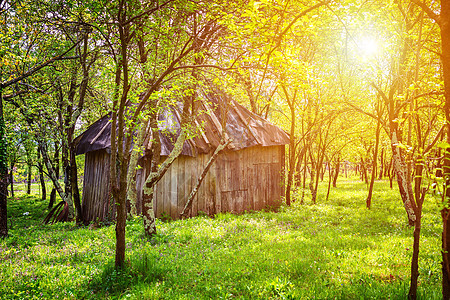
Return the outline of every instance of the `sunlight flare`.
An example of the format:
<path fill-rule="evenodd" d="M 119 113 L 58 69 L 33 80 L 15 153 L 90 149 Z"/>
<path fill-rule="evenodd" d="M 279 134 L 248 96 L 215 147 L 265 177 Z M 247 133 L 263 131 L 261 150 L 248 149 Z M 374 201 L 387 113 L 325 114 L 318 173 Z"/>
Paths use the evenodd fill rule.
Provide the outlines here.
<path fill-rule="evenodd" d="M 363 56 L 368 57 L 370 57 L 376 55 L 379 49 L 379 47 L 378 43 L 374 38 L 370 37 L 362 37 L 357 43 L 357 45 Z"/>

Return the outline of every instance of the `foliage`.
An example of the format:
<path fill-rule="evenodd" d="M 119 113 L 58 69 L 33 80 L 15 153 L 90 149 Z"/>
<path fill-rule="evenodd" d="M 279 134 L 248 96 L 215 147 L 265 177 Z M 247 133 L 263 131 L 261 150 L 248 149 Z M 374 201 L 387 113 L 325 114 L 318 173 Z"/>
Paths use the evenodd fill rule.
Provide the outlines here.
<path fill-rule="evenodd" d="M 235 299 L 388 299 L 404 299 L 408 289 L 409 269 L 412 250 L 412 228 L 406 225 L 406 216 L 396 191 L 390 189 L 385 181 L 375 182 L 373 207 L 370 211 L 365 208 L 365 185 L 352 179 L 339 181 L 337 189 L 332 190 L 329 202 L 325 201 L 326 185 L 320 184 L 317 205 L 295 203 L 290 207 L 284 207 L 278 212 L 257 212 L 240 215 L 220 214 L 213 219 L 203 217 L 157 224 L 158 234 L 150 241 L 143 235 L 142 220 L 138 218 L 127 221 L 126 247 L 129 254 L 124 269 L 115 270 L 111 258 L 114 252 L 114 226 L 98 228 L 81 227 L 75 228 L 70 224 L 41 225 L 46 204 L 37 198 L 25 196 L 10 200 L 10 218 L 12 222 L 10 237 L 0 242 L 1 252 L 0 274 L 2 299 L 81 299 Z M 437 198 L 429 194 L 424 207 L 419 285 L 419 299 L 440 299 L 440 250 L 439 207 Z"/>

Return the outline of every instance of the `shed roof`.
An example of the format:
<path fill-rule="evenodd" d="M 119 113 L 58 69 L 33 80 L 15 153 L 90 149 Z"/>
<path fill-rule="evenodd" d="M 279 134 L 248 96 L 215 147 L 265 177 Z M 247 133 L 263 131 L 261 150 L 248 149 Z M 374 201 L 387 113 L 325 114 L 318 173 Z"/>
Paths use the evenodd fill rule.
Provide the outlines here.
<path fill-rule="evenodd" d="M 186 140 L 183 146 L 182 155 L 195 156 L 202 153 L 207 153 L 215 149 L 219 144 L 222 131 L 223 117 L 227 118 L 225 122 L 226 132 L 232 141 L 228 147 L 229 149 L 236 150 L 258 145 L 265 146 L 284 145 L 289 143 L 289 136 L 285 131 L 250 111 L 222 92 L 208 93 L 202 94 L 203 99 L 200 106 L 199 114 L 194 121 L 196 126 L 202 128 L 201 132 L 193 138 Z M 93 151 L 110 148 L 111 112 L 95 122 L 85 131 L 75 139 L 76 149 L 76 154 L 82 154 Z M 169 155 L 180 132 L 180 117 L 183 105 L 171 105 L 162 110 L 158 117 L 158 125 L 161 144 L 161 155 L 165 156 Z M 146 145 L 147 149 L 151 146 L 151 142 Z M 227 103 L 225 110 L 223 103 Z M 146 141 L 152 140 L 147 137 Z"/>

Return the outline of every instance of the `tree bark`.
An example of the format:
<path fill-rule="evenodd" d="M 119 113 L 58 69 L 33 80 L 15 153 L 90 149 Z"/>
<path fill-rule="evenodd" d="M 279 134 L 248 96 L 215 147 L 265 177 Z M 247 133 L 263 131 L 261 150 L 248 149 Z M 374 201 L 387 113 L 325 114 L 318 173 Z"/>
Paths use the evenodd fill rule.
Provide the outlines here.
<path fill-rule="evenodd" d="M 75 150 L 72 145 L 70 152 L 70 176 L 73 201 L 77 212 L 76 217 L 76 223 L 78 224 L 82 224 L 83 220 L 83 215 L 81 207 L 81 201 L 78 184 L 78 179 L 77 166 L 75 154 Z"/>
<path fill-rule="evenodd" d="M 411 181 L 409 180 L 410 176 L 407 172 L 407 166 L 401 153 L 401 149 L 398 147 L 399 141 L 397 138 L 397 132 L 395 129 L 392 133 L 391 144 L 393 156 L 393 168 L 396 176 L 400 194 L 406 211 L 408 216 L 409 225 L 413 225 L 416 220 L 415 209 L 415 204 L 413 196 Z"/>
<path fill-rule="evenodd" d="M 14 162 L 11 162 L 10 166 L 9 179 L 11 193 L 11 197 L 14 197 L 14 180 L 13 171 L 15 164 Z"/>
<path fill-rule="evenodd" d="M 334 173 L 333 180 L 333 187 L 336 188 L 337 186 L 337 180 L 339 176 L 340 168 L 340 158 L 338 157 L 337 161 L 335 163 Z"/>
<path fill-rule="evenodd" d="M 154 210 L 153 198 L 154 192 L 154 188 L 156 184 L 164 175 L 168 169 L 179 155 L 181 154 L 183 147 L 184 142 L 186 139 L 186 134 L 183 128 L 174 145 L 174 148 L 166 159 L 156 171 L 152 171 L 145 181 L 145 186 L 143 190 L 143 199 L 142 203 L 143 207 L 144 227 L 145 233 L 149 236 L 153 236 L 156 232 L 156 228 Z M 154 155 L 156 154 L 154 151 Z"/>
<path fill-rule="evenodd" d="M 423 204 L 426 193 L 426 189 L 421 188 L 423 168 L 423 159 L 420 155 L 419 161 L 416 165 L 416 175 L 414 179 L 415 183 L 414 188 L 414 193 L 416 204 L 416 220 L 414 224 L 413 243 L 413 254 L 411 262 L 411 276 L 410 287 L 408 295 L 408 299 L 412 299 L 413 300 L 417 299 L 417 292 L 419 272 L 418 263 L 419 256 L 420 238 L 421 225 L 422 209 Z"/>
<path fill-rule="evenodd" d="M 54 169 L 48 156 L 47 146 L 46 145 L 44 141 L 38 136 L 37 135 L 36 139 L 38 143 L 38 150 L 41 151 L 42 157 L 45 164 L 47 168 L 49 177 L 50 177 L 56 190 L 62 199 L 62 200 L 66 202 L 70 201 L 62 188 L 55 173 Z M 68 205 L 70 205 L 69 202 Z"/>
<path fill-rule="evenodd" d="M 369 210 L 371 207 L 372 196 L 374 184 L 376 174 L 375 170 L 377 169 L 377 160 L 379 143 L 380 131 L 380 122 L 377 122 L 375 147 L 374 152 L 372 164 L 372 171 L 368 194 L 366 201 L 366 206 Z"/>
<path fill-rule="evenodd" d="M 317 189 L 316 191 L 314 187 L 315 179 L 315 175 L 316 171 L 315 168 L 316 164 L 314 161 L 314 159 L 312 154 L 310 151 L 311 167 L 310 177 L 311 179 L 309 184 L 309 188 L 311 192 L 311 199 L 313 204 L 317 203 L 316 202 L 316 198 L 317 194 L 316 195 Z"/>
<path fill-rule="evenodd" d="M 46 188 L 44 176 L 44 172 L 43 165 L 41 159 L 41 155 L 39 151 L 37 151 L 37 162 L 39 174 L 40 184 L 41 184 L 42 196 L 42 200 L 46 200 Z"/>
<path fill-rule="evenodd" d="M 142 146 L 147 130 L 148 125 L 149 121 L 147 118 L 143 123 L 140 129 L 136 140 L 135 145 L 130 158 L 130 164 L 128 169 L 127 178 L 128 185 L 127 188 L 127 200 L 130 205 L 130 210 L 129 215 L 136 215 L 137 213 L 136 204 L 137 200 L 136 179 L 136 170 L 138 162 L 139 156 L 143 152 Z"/>
<path fill-rule="evenodd" d="M 59 159 L 59 146 L 57 142 L 54 143 L 55 148 L 53 165 L 56 178 L 59 179 L 60 174 Z M 50 197 L 48 207 L 49 211 L 53 206 L 56 200 L 56 189 L 53 185 L 50 195 Z"/>
<path fill-rule="evenodd" d="M 444 153 L 443 175 L 445 184 L 444 202 L 444 207 L 441 212 L 442 215 L 443 225 L 442 241 L 443 245 L 442 253 L 443 259 L 443 299 L 450 299 L 450 269 L 449 265 L 450 257 L 449 250 L 450 252 L 450 217 L 449 219 L 450 211 L 448 205 L 450 197 L 450 146 Z M 444 107 L 444 112 L 446 119 L 446 132 L 447 136 L 446 140 L 447 144 L 450 144 L 450 1 L 441 1 L 440 25 L 441 33 L 441 42 L 442 54 L 441 59 L 443 67 L 444 87 L 445 102 Z"/>
<path fill-rule="evenodd" d="M 8 179 L 7 156 L 7 146 L 5 138 L 5 124 L 3 116 L 3 97 L 2 88 L 0 85 L 0 237 L 4 238 L 8 236 L 7 215 L 7 192 Z"/>
<path fill-rule="evenodd" d="M 333 180 L 334 177 L 332 173 L 332 168 L 330 163 L 327 164 L 329 165 L 328 184 L 326 197 L 326 201 L 328 201 L 331 188 L 331 184 Z"/>
<path fill-rule="evenodd" d="M 27 154 L 26 152 L 27 160 L 27 190 L 26 192 L 29 196 L 31 193 L 31 189 L 32 171 L 32 167 L 31 152 L 30 154 L 31 150 L 32 149 L 28 149 Z"/>
<path fill-rule="evenodd" d="M 290 125 L 290 133 L 289 152 L 289 156 L 288 175 L 286 189 L 286 205 L 289 206 L 291 205 L 291 189 L 293 181 L 293 176 L 295 169 L 295 131 L 296 123 L 295 106 L 295 102 L 297 91 L 295 91 L 293 97 L 291 99 L 287 90 L 284 84 L 282 84 L 282 88 L 284 92 L 290 111 L 291 116 Z"/>
<path fill-rule="evenodd" d="M 384 147 L 381 148 L 380 161 L 380 167 L 378 179 L 381 180 L 382 180 L 384 169 L 383 170 L 384 166 Z"/>

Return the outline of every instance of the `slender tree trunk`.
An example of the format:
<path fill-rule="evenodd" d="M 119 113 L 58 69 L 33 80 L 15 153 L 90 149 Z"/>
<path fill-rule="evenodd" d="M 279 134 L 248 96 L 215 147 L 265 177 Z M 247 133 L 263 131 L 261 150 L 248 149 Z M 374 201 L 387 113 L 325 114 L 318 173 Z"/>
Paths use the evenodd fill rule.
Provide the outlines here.
<path fill-rule="evenodd" d="M 288 174 L 286 190 L 286 205 L 289 206 L 291 205 L 291 189 L 295 167 L 295 128 L 296 124 L 295 105 L 294 106 L 296 95 L 296 91 L 292 99 L 290 99 L 289 95 L 284 85 L 282 85 L 283 90 L 287 101 L 289 106 L 291 116 L 290 129 L 289 157 Z"/>
<path fill-rule="evenodd" d="M 360 158 L 361 162 L 361 169 L 360 167 L 361 173 L 361 181 L 365 182 L 366 186 L 367 185 L 369 184 L 368 180 L 368 176 L 366 166 L 365 161 L 362 157 Z"/>
<path fill-rule="evenodd" d="M 366 201 L 366 206 L 369 210 L 371 207 L 372 196 L 374 184 L 376 174 L 375 170 L 377 169 L 377 161 L 378 151 L 380 132 L 380 124 L 381 123 L 377 122 L 376 135 L 375 147 L 374 152 L 372 166 L 372 171 L 368 194 Z"/>
<path fill-rule="evenodd" d="M 153 171 L 157 166 L 152 163 L 152 171 L 146 180 L 145 185 L 143 192 L 143 205 L 144 227 L 145 232 L 149 237 L 153 236 L 156 232 L 154 209 L 153 198 L 154 192 L 154 188 L 157 182 L 163 177 L 165 173 L 179 155 L 181 154 L 184 142 L 186 139 L 186 134 L 184 130 L 182 130 L 174 145 L 174 147 L 172 151 L 167 158 L 157 169 L 157 171 Z M 153 155 L 159 156 L 155 151 Z"/>
<path fill-rule="evenodd" d="M 299 156 L 298 154 L 297 162 L 295 168 L 295 174 L 294 178 L 295 184 L 296 187 L 300 187 L 302 182 L 302 174 L 301 169 L 303 158 L 304 153 L 304 149 L 303 148 L 300 152 Z"/>
<path fill-rule="evenodd" d="M 10 166 L 9 179 L 11 193 L 11 197 L 14 197 L 14 179 L 13 172 L 15 164 L 14 162 L 11 162 Z"/>
<path fill-rule="evenodd" d="M 0 237 L 3 238 L 8 236 L 7 215 L 7 197 L 8 189 L 7 191 L 8 179 L 7 156 L 7 146 L 5 138 L 5 125 L 3 115 L 3 99 L 2 88 L 0 85 Z"/>
<path fill-rule="evenodd" d="M 384 171 L 384 147 L 381 148 L 380 163 L 380 168 L 379 175 L 378 179 L 381 180 L 382 180 L 383 175 Z"/>
<path fill-rule="evenodd" d="M 39 174 L 40 184 L 41 184 L 42 196 L 42 200 L 46 200 L 46 187 L 45 183 L 44 174 L 43 164 L 42 164 L 40 151 L 37 151 L 37 162 Z"/>
<path fill-rule="evenodd" d="M 156 234 L 155 216 L 153 199 L 154 185 L 156 180 L 156 176 L 158 169 L 158 165 L 160 162 L 161 145 L 157 123 L 157 116 L 156 112 L 150 116 L 150 125 L 152 132 L 152 136 L 153 140 L 151 158 L 150 171 L 148 175 L 146 174 L 143 175 L 147 176 L 142 196 L 142 211 L 144 222 L 144 231 L 147 236 L 151 237 Z M 149 180 L 150 174 L 154 174 L 154 179 Z M 156 101 L 155 103 L 150 106 L 156 106 Z"/>
<path fill-rule="evenodd" d="M 309 186 L 311 193 L 311 199 L 313 204 L 317 203 L 316 202 L 316 190 L 314 189 L 315 177 L 316 170 L 315 169 L 316 163 L 315 165 L 314 159 L 311 153 L 310 152 L 311 165 L 311 169 L 310 176 L 311 180 L 310 181 Z"/>
<path fill-rule="evenodd" d="M 55 146 L 54 159 L 53 164 L 56 178 L 59 179 L 60 174 L 59 159 L 59 146 L 57 142 L 55 142 L 54 145 Z M 56 189 L 53 185 L 50 195 L 50 197 L 48 207 L 49 211 L 53 206 L 56 200 Z"/>
<path fill-rule="evenodd" d="M 401 149 L 397 146 L 399 142 L 397 138 L 397 132 L 395 129 L 392 133 L 391 142 L 392 149 L 393 155 L 393 167 L 397 180 L 399 191 L 406 211 L 408 216 L 408 220 L 410 225 L 414 225 L 416 219 L 415 212 L 415 204 L 413 196 L 412 188 L 409 174 L 407 172 L 407 166 L 401 153 Z"/>
<path fill-rule="evenodd" d="M 71 173 L 70 158 L 70 148 L 66 139 L 62 144 L 62 159 L 64 179 L 64 190 L 66 198 L 65 202 L 66 201 L 68 205 L 69 210 L 68 219 L 72 221 L 75 216 L 75 214 L 72 191 L 72 184 L 71 186 L 72 181 L 70 177 Z M 66 118 L 65 127 L 69 126 L 70 122 Z M 70 113 L 70 111 L 67 112 Z"/>
<path fill-rule="evenodd" d="M 413 254 L 411 262 L 411 274 L 410 289 L 408 294 L 408 298 L 413 300 L 417 299 L 417 292 L 419 272 L 418 263 L 419 255 L 420 239 L 421 223 L 422 211 L 422 207 L 426 193 L 426 189 L 421 188 L 423 168 L 423 158 L 419 156 L 419 162 L 416 166 L 416 175 L 414 179 L 415 183 L 414 188 L 414 193 L 416 204 L 416 220 L 414 224 L 414 231 L 413 235 L 414 239 L 413 244 Z"/>
<path fill-rule="evenodd" d="M 306 187 L 306 182 L 308 166 L 308 157 L 306 151 L 308 150 L 305 150 L 304 159 L 303 180 L 302 181 L 302 190 L 301 203 L 303 206 L 304 202 L 304 199 Z"/>
<path fill-rule="evenodd" d="M 129 211 L 130 216 L 137 214 L 136 204 L 137 200 L 136 179 L 136 169 L 138 162 L 139 156 L 141 152 L 143 143 L 149 122 L 147 118 L 141 126 L 136 141 L 135 145 L 130 158 L 130 165 L 128 169 L 127 179 L 128 183 L 127 190 L 128 188 L 127 195 L 127 201 L 130 205 L 130 213 Z"/>
<path fill-rule="evenodd" d="M 337 180 L 339 175 L 340 169 L 340 159 L 339 156 L 335 164 L 335 168 L 334 168 L 335 170 L 333 180 L 333 187 L 336 188 L 337 186 Z"/>
<path fill-rule="evenodd" d="M 41 152 L 43 160 L 47 168 L 49 177 L 52 181 L 55 188 L 62 199 L 62 200 L 66 202 L 70 201 L 59 183 L 48 155 L 47 147 L 44 141 L 38 137 L 36 139 L 38 143 L 38 147 Z"/>
<path fill-rule="evenodd" d="M 312 194 L 313 194 L 313 203 L 316 204 L 317 195 L 319 180 L 321 178 L 321 174 L 320 167 L 321 169 L 321 166 L 323 171 L 323 167 L 324 153 L 323 154 L 319 154 L 319 160 L 316 166 L 318 166 L 319 171 L 316 171 L 315 175 L 315 180 L 313 190 L 314 190 Z"/>
<path fill-rule="evenodd" d="M 81 207 L 81 200 L 78 183 L 78 179 L 77 166 L 75 154 L 75 150 L 72 146 L 71 148 L 70 155 L 70 163 L 69 167 L 70 171 L 70 176 L 72 192 L 73 201 L 77 212 L 76 217 L 76 223 L 78 224 L 82 224 L 83 220 L 83 215 Z"/>
<path fill-rule="evenodd" d="M 328 174 L 329 172 L 328 176 L 329 174 L 328 186 L 327 190 L 326 201 L 328 201 L 331 188 L 331 184 L 333 180 L 334 176 L 333 177 L 332 171 L 331 164 L 329 164 L 329 169 Z"/>
<path fill-rule="evenodd" d="M 31 189 L 32 173 L 32 164 L 28 159 L 27 162 L 27 190 L 26 192 L 29 196 L 31 193 Z"/>

